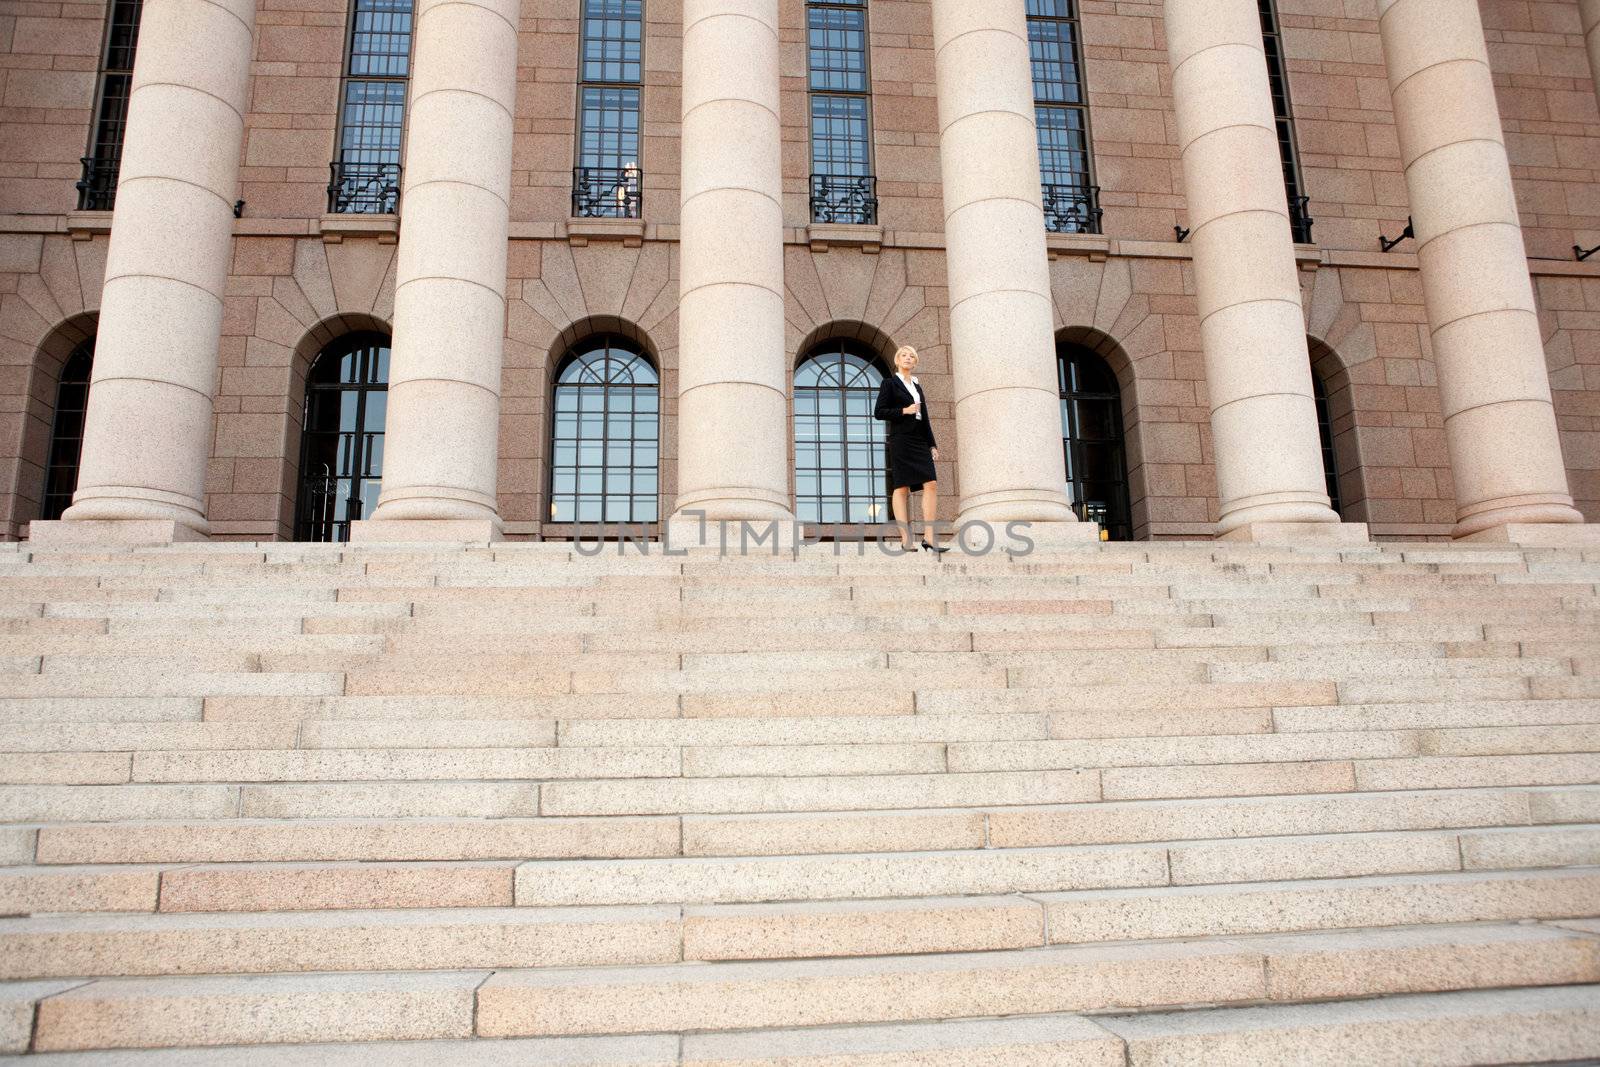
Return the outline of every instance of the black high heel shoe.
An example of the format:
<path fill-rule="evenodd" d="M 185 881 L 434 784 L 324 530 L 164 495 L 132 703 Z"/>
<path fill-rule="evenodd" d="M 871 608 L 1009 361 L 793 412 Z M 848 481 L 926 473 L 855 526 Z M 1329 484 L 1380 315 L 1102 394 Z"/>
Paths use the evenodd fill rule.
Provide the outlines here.
<path fill-rule="evenodd" d="M 921 543 L 921 548 L 926 551 L 930 551 L 935 553 L 941 555 L 949 551 L 948 547 L 932 545 L 924 539 Z"/>

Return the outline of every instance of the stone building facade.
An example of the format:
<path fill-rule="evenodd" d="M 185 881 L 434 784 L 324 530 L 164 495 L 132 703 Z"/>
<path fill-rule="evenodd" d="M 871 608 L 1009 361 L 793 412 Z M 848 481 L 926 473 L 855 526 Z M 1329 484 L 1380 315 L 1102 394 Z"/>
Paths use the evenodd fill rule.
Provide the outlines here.
<path fill-rule="evenodd" d="M 1330 526 L 1312 394 L 1322 393 L 1340 517 L 1380 538 L 1438 539 L 1518 523 L 1600 522 L 1600 262 L 1574 256 L 1600 242 L 1600 113 L 1585 32 L 1600 16 L 1589 0 L 1277 0 L 1266 35 L 1258 0 L 872 0 L 864 4 L 866 92 L 825 54 L 835 13 L 858 5 L 787 0 L 642 0 L 637 71 L 589 70 L 579 57 L 607 56 L 605 18 L 631 19 L 622 0 L 417 0 L 409 44 L 398 210 L 330 210 L 330 168 L 348 141 L 357 14 L 412 9 L 353 0 L 144 0 L 115 212 L 76 187 L 103 127 L 117 3 L 30 1 L 0 7 L 0 503 L 13 539 L 43 514 L 51 451 L 75 351 L 97 336 L 81 492 L 66 521 L 164 521 L 226 539 L 291 539 L 304 512 L 303 423 L 317 359 L 352 335 L 393 336 L 381 523 L 483 523 L 510 538 L 565 535 L 552 469 L 558 377 L 607 336 L 659 376 L 658 520 L 684 505 L 754 519 L 796 507 L 796 369 L 817 350 L 883 362 L 902 344 L 915 345 L 941 451 L 942 516 L 1066 520 L 1057 359 L 1099 359 L 1115 378 L 1131 538 L 1201 538 L 1254 526 Z M 1030 69 L 1026 36 L 1043 13 L 1069 24 L 1088 157 L 1073 187 L 1099 196 L 1051 219 L 1039 194 L 1040 33 Z M 818 187 L 819 93 L 832 87 L 870 118 L 865 157 L 834 168 L 875 178 L 876 212 L 856 218 Z M 574 198 L 588 137 L 608 122 L 605 91 L 636 92 L 637 154 L 598 211 Z M 1293 212 L 1277 143 L 1286 136 L 1295 150 L 1287 181 L 1309 200 Z"/>

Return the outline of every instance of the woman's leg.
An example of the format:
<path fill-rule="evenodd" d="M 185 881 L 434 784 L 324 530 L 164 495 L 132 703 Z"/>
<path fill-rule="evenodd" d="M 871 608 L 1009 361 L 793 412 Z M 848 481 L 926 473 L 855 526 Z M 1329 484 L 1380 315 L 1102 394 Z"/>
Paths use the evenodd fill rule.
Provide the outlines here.
<path fill-rule="evenodd" d="M 902 486 L 893 490 L 891 504 L 894 517 L 904 546 L 908 551 L 914 549 L 909 522 L 909 509 L 910 487 Z"/>
<path fill-rule="evenodd" d="M 931 538 L 931 526 L 936 517 L 937 503 L 937 484 L 934 480 L 922 484 L 922 508 L 923 518 Z"/>

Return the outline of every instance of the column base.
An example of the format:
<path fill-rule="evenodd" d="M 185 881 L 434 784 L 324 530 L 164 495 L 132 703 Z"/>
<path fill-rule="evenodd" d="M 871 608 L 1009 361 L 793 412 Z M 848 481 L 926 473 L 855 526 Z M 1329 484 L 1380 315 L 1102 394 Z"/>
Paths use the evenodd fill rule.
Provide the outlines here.
<path fill-rule="evenodd" d="M 378 520 L 357 520 L 351 524 L 351 543 L 375 544 L 380 543 L 488 543 L 504 540 L 499 521 L 492 519 L 408 519 Z"/>
<path fill-rule="evenodd" d="M 44 546 L 69 545 L 118 545 L 169 544 L 177 542 L 200 542 L 210 540 L 207 535 L 185 524 L 170 520 L 147 519 L 109 520 L 39 520 L 29 523 L 28 543 Z"/>
<path fill-rule="evenodd" d="M 1511 544 L 1530 547 L 1600 547 L 1600 524 L 1546 523 L 1506 523 L 1455 539 L 1462 542 Z"/>
<path fill-rule="evenodd" d="M 1217 536 L 1218 541 L 1287 545 L 1305 544 L 1350 545 L 1366 544 L 1371 541 L 1367 523 L 1259 522 L 1244 525 Z"/>

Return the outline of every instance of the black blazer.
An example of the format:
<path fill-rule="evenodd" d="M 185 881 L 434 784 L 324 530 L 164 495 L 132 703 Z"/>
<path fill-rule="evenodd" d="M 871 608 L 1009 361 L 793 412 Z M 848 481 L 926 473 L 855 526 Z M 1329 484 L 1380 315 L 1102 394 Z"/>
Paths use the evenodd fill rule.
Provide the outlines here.
<path fill-rule="evenodd" d="M 923 437 L 930 447 L 938 447 L 931 424 L 925 389 L 917 382 L 918 389 L 922 391 L 923 417 L 919 420 L 915 416 L 902 414 L 903 409 L 919 400 L 895 373 L 884 378 L 875 404 L 874 417 L 886 423 L 887 436 L 892 439 L 907 437 Z"/>

